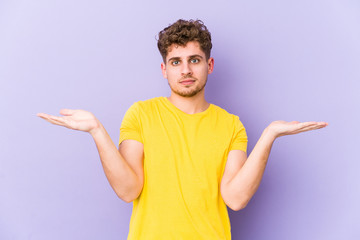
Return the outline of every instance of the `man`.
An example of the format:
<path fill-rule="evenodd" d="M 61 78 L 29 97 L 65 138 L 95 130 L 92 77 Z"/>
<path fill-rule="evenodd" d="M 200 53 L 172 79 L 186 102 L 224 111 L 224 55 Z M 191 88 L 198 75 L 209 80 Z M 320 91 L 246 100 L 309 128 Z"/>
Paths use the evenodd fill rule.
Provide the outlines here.
<path fill-rule="evenodd" d="M 168 81 L 171 91 L 169 98 L 161 97 L 135 103 L 127 112 L 121 125 L 118 151 L 102 125 L 92 113 L 82 110 L 72 110 L 66 109 L 59 111 L 64 117 L 57 117 L 42 113 L 38 115 L 51 123 L 90 133 L 95 141 L 106 176 L 117 195 L 126 202 L 133 202 L 133 211 L 131 219 L 128 239 L 231 239 L 230 224 L 226 206 L 236 210 L 244 208 L 256 191 L 261 181 L 272 145 L 277 137 L 321 128 L 328 125 L 324 122 L 295 122 L 275 121 L 266 128 L 248 158 L 246 153 L 247 139 L 245 129 L 237 116 L 228 113 L 219 107 L 205 101 L 204 92 L 208 74 L 212 73 L 215 61 L 210 55 L 211 47 L 211 35 L 201 21 L 189 21 L 179 20 L 159 33 L 158 47 L 163 58 L 161 66 L 163 75 Z"/>

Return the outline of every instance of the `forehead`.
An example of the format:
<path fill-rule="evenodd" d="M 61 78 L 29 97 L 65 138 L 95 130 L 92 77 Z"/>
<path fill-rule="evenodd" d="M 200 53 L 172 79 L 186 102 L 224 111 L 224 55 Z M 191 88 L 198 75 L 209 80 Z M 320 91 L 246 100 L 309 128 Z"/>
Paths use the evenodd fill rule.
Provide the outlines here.
<path fill-rule="evenodd" d="M 188 56 L 197 55 L 203 56 L 205 59 L 205 54 L 203 50 L 200 48 L 200 44 L 196 41 L 190 41 L 192 42 L 188 42 L 185 46 L 182 46 L 174 44 L 169 47 L 168 52 L 166 59 L 177 57 L 182 58 L 187 58 Z"/>

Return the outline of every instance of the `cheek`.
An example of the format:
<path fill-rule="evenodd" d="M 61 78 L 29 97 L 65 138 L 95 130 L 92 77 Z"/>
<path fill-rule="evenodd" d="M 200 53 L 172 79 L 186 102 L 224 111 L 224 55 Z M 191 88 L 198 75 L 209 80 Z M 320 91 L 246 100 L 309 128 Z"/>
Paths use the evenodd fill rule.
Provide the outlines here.
<path fill-rule="evenodd" d="M 207 66 L 206 66 L 202 68 L 200 72 L 201 76 L 207 76 L 209 74 L 209 70 Z"/>
<path fill-rule="evenodd" d="M 166 73 L 167 77 L 167 79 L 171 80 L 172 79 L 176 78 L 177 74 L 176 71 L 172 70 L 168 70 Z"/>

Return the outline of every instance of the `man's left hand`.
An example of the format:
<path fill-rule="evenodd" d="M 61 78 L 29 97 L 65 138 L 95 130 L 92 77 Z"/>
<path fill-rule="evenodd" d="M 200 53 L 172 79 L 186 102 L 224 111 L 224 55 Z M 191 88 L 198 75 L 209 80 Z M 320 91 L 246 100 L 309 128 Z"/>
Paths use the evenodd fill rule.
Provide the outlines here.
<path fill-rule="evenodd" d="M 275 138 L 282 136 L 296 134 L 303 132 L 308 131 L 314 130 L 326 127 L 329 124 L 325 122 L 317 122 L 313 121 L 309 122 L 302 122 L 294 121 L 290 122 L 282 121 L 274 121 L 268 126 L 266 130 Z"/>

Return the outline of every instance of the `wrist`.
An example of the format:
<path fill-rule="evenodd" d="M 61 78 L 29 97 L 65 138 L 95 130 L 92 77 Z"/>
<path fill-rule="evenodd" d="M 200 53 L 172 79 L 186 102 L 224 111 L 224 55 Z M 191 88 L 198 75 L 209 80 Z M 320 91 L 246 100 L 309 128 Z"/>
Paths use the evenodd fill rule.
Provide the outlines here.
<path fill-rule="evenodd" d="M 276 133 L 276 131 L 272 128 L 271 123 L 269 126 L 264 129 L 263 134 L 262 134 L 264 138 L 268 139 L 270 141 L 276 141 L 274 140 L 280 136 Z"/>
<path fill-rule="evenodd" d="M 88 132 L 93 136 L 91 137 L 95 137 L 100 134 L 100 133 L 104 131 L 104 128 L 102 124 L 97 120 L 96 119 L 96 123 L 93 128 L 91 128 Z"/>

